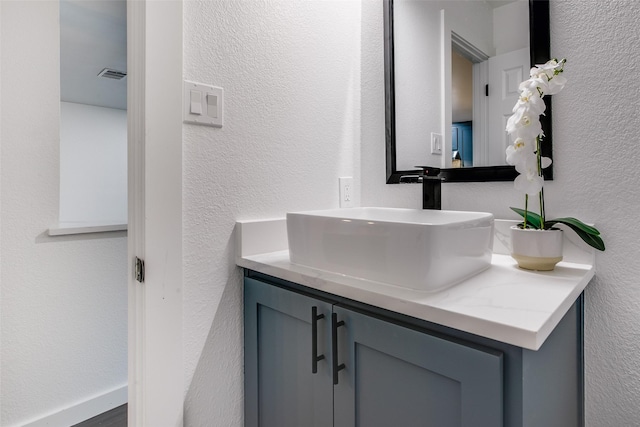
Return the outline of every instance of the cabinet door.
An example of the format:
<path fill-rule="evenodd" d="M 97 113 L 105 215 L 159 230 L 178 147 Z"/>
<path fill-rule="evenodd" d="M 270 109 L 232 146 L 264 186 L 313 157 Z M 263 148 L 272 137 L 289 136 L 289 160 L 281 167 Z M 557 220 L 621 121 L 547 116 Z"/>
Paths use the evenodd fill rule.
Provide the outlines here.
<path fill-rule="evenodd" d="M 502 353 L 484 351 L 400 326 L 339 307 L 333 306 L 339 322 L 345 322 L 338 329 L 338 364 L 345 365 L 338 375 L 338 383 L 334 388 L 335 427 L 384 427 L 395 426 L 410 427 L 414 426 L 431 427 L 502 427 L 503 410 L 502 405 Z"/>
<path fill-rule="evenodd" d="M 245 427 L 330 427 L 333 423 L 332 382 L 330 366 L 330 333 L 331 305 L 326 303 L 249 278 L 245 278 Z M 317 316 L 325 316 L 317 321 L 317 352 L 325 358 L 317 362 L 317 373 L 312 373 L 312 316 L 313 306 L 317 311 Z"/>

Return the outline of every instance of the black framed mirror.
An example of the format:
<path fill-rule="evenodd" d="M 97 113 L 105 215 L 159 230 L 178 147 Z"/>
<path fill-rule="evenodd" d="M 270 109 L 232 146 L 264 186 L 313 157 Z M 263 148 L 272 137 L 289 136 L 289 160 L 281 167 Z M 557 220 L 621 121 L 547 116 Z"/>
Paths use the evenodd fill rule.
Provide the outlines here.
<path fill-rule="evenodd" d="M 418 168 L 423 165 L 442 168 L 440 176 L 444 182 L 512 181 L 518 175 L 514 167 L 507 165 L 460 167 L 445 167 L 441 164 L 429 164 L 428 160 L 419 155 L 410 167 L 398 167 L 398 144 L 403 142 L 398 140 L 398 121 L 396 105 L 396 98 L 399 92 L 396 86 L 396 45 L 398 38 L 394 31 L 394 27 L 400 24 L 394 20 L 394 0 L 384 0 L 384 64 L 385 68 L 386 160 L 386 176 L 388 184 L 418 182 L 422 171 Z M 530 66 L 546 62 L 550 57 L 549 0 L 528 0 L 529 41 L 529 58 Z M 551 100 L 549 96 L 544 98 L 546 105 L 545 115 L 540 117 L 544 134 L 543 155 L 552 158 Z M 544 170 L 544 180 L 553 180 L 553 165 Z M 452 158 L 454 162 L 460 154 L 453 150 Z M 433 103 L 440 105 L 442 99 L 434 99 Z M 429 137 L 424 135 L 422 139 L 426 145 Z M 452 40 L 458 36 L 452 32 Z M 453 141 L 448 147 L 455 148 Z M 400 120 L 407 120 L 403 115 Z M 403 41 L 408 39 L 403 35 Z M 404 78 L 401 83 L 406 84 Z"/>

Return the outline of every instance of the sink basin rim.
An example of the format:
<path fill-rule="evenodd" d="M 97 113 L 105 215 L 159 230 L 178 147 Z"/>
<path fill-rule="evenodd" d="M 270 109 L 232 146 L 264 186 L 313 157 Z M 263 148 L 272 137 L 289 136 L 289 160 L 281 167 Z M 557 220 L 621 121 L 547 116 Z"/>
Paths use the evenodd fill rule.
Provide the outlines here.
<path fill-rule="evenodd" d="M 287 217 L 291 214 L 317 217 L 332 218 L 350 221 L 359 221 L 379 223 L 422 225 L 431 227 L 452 226 L 459 226 L 467 224 L 481 222 L 494 219 L 494 215 L 486 212 L 468 211 L 440 210 L 430 210 L 403 208 L 371 207 L 359 207 L 355 208 L 340 208 L 323 210 L 288 212 Z M 401 215 L 409 218 L 399 218 L 395 219 L 390 217 L 385 218 L 384 215 L 394 215 L 392 214 Z M 431 217 L 432 221 L 427 221 L 427 217 Z M 440 220 L 437 222 L 432 220 L 434 219 Z M 366 213 L 371 215 L 365 217 Z M 420 217 L 426 217 L 422 220 Z M 446 219 L 453 216 L 454 218 Z"/>

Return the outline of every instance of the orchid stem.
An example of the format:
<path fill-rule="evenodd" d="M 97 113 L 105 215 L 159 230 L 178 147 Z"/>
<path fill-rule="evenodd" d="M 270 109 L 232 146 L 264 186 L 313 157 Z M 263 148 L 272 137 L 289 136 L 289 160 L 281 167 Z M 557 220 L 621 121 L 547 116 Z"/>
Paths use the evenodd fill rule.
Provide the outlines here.
<path fill-rule="evenodd" d="M 541 218 L 540 229 L 544 230 L 546 229 L 545 224 L 545 213 L 544 200 L 544 196 L 543 189 L 541 189 L 539 194 L 540 202 L 540 210 L 541 214 L 540 216 Z"/>
<path fill-rule="evenodd" d="M 527 223 L 528 205 L 528 194 L 525 194 L 525 212 L 523 225 L 523 229 L 526 229 L 527 227 Z"/>
<path fill-rule="evenodd" d="M 541 177 L 543 176 L 542 169 L 541 140 L 541 139 L 538 135 L 536 138 L 536 150 L 538 171 L 538 175 Z M 545 216 L 544 199 L 543 188 L 541 188 L 539 193 L 540 215 L 541 220 L 540 221 L 540 229 L 543 230 L 545 229 Z"/>

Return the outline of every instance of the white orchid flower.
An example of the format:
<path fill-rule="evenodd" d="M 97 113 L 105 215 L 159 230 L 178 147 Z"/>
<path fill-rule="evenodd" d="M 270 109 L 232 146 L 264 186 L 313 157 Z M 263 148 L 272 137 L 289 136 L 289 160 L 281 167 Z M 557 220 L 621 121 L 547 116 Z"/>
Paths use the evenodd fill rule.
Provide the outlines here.
<path fill-rule="evenodd" d="M 564 77 L 560 75 L 556 75 L 551 79 L 549 80 L 547 89 L 548 90 L 544 93 L 548 95 L 552 95 L 556 94 L 561 91 L 564 87 L 566 83 L 567 79 Z"/>
<path fill-rule="evenodd" d="M 520 161 L 515 164 L 515 168 L 518 173 L 523 174 L 533 173 L 537 174 L 537 155 L 532 151 L 523 151 L 523 155 L 521 156 Z"/>
<path fill-rule="evenodd" d="M 531 69 L 531 73 L 534 74 L 531 78 L 520 83 L 519 88 L 520 92 L 523 92 L 524 90 L 528 90 L 532 92 L 537 92 L 540 94 L 545 94 L 548 89 L 548 83 L 549 81 L 545 72 L 534 67 Z M 533 73 L 537 72 L 537 74 Z"/>
<path fill-rule="evenodd" d="M 534 154 L 534 141 L 527 141 L 522 138 L 517 138 L 506 150 L 506 160 L 509 165 L 515 165 L 527 160 L 525 157 Z"/>
<path fill-rule="evenodd" d="M 566 79 L 559 74 L 563 72 L 563 68 L 566 61 L 565 58 L 559 62 L 555 58 L 541 65 L 537 65 L 530 70 L 530 78 L 526 86 L 531 87 L 535 85 L 540 92 L 545 95 L 551 95 L 559 93 L 566 83 Z"/>
<path fill-rule="evenodd" d="M 530 77 L 533 79 L 540 79 L 546 76 L 546 80 L 548 80 L 549 75 L 546 73 L 545 69 L 541 68 L 541 66 L 535 66 L 530 69 Z"/>
<path fill-rule="evenodd" d="M 525 156 L 522 161 L 515 165 L 516 171 L 521 174 L 514 180 L 514 186 L 517 190 L 532 196 L 536 195 L 542 190 L 544 182 L 543 177 L 538 175 L 537 160 L 536 155 L 532 154 L 531 156 Z"/>
<path fill-rule="evenodd" d="M 557 73 L 557 72 L 561 72 L 563 66 L 565 61 L 559 63 L 556 59 L 552 59 L 541 65 L 536 65 L 536 69 L 545 73 L 549 79 L 553 78 Z"/>
<path fill-rule="evenodd" d="M 541 157 L 541 168 L 544 169 L 548 167 L 552 164 L 552 159 L 548 157 Z"/>
<path fill-rule="evenodd" d="M 536 196 L 541 190 L 543 186 L 543 178 L 535 174 L 522 174 L 518 175 L 514 181 L 514 186 L 517 190 L 527 194 L 531 196 Z"/>
<path fill-rule="evenodd" d="M 517 130 L 518 124 L 521 121 L 523 116 L 525 112 L 524 109 L 515 109 L 517 110 L 513 112 L 515 113 L 509 117 L 507 121 L 506 130 L 509 134 L 512 134 Z"/>
<path fill-rule="evenodd" d="M 514 186 L 517 190 L 527 194 L 531 196 L 535 196 L 539 193 L 542 188 L 543 184 L 542 178 L 535 175 L 518 175 L 514 181 Z"/>
<path fill-rule="evenodd" d="M 521 91 L 521 92 L 517 102 L 514 106 L 512 111 L 515 113 L 519 110 L 522 110 L 538 116 L 545 113 L 546 106 L 544 102 L 540 96 L 537 90 L 533 91 L 527 88 Z"/>
<path fill-rule="evenodd" d="M 520 97 L 512 109 L 513 113 L 507 121 L 506 130 L 514 141 L 506 148 L 506 160 L 508 164 L 513 165 L 519 174 L 514 183 L 515 187 L 529 195 L 540 194 L 544 183 L 541 170 L 550 166 L 552 162 L 550 158 L 541 156 L 540 149 L 541 140 L 543 133 L 539 117 L 543 114 L 546 108 L 543 98 L 544 94 L 553 94 L 559 92 L 565 85 L 566 79 L 559 74 L 563 72 L 563 67 L 566 60 L 557 61 L 553 59 L 543 64 L 532 67 L 530 71 L 530 78 L 519 84 Z"/>
<path fill-rule="evenodd" d="M 519 137 L 525 140 L 529 140 L 534 139 L 539 136 L 542 132 L 541 124 L 538 118 L 523 110 L 524 109 L 520 109 L 510 117 L 507 122 L 506 131 L 510 134 L 515 134 L 516 139 Z"/>

